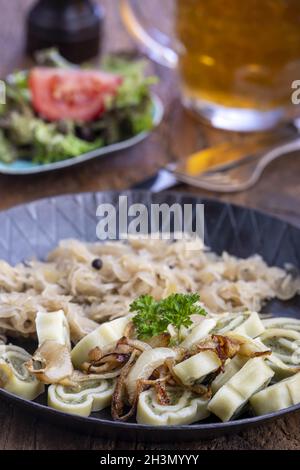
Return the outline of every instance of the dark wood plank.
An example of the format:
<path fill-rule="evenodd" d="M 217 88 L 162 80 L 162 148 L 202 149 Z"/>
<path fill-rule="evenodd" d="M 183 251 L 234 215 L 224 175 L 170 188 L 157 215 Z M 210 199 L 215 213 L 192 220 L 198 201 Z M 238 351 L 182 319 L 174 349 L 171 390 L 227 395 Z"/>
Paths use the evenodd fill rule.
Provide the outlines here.
<path fill-rule="evenodd" d="M 177 77 L 173 72 L 153 64 L 153 69 L 161 78 L 161 82 L 156 88 L 166 107 L 166 114 L 163 124 L 143 143 L 125 153 L 117 153 L 103 160 L 94 161 L 73 169 L 43 175 L 18 178 L 14 177 L 0 176 L 0 209 L 4 209 L 23 202 L 54 195 L 82 191 L 95 191 L 109 189 L 125 189 L 139 181 L 141 177 L 150 176 L 169 161 L 182 159 L 190 153 L 205 146 L 230 139 L 240 139 L 241 136 L 213 130 L 203 125 L 183 109 L 180 103 Z M 153 444 L 100 439 L 68 430 L 45 422 L 5 403 L 0 402 L 0 418 L 1 424 L 0 449 L 154 449 L 300 449 L 300 413 L 239 434 L 216 439 L 192 443 Z M 208 193 L 183 186 L 179 189 L 222 199 L 264 210 L 300 225 L 300 186 L 299 182 L 300 166 L 300 154 L 294 154 L 278 161 L 267 170 L 263 178 L 253 189 L 234 195 L 220 195 Z M 23 46 L 23 20 L 25 12 L 34 0 L 11 0 L 7 2 L 1 2 L 0 31 L 0 45 L 1 49 L 0 76 L 4 75 L 17 66 L 24 63 Z M 107 12 L 106 31 L 104 45 L 105 51 L 115 51 L 121 49 L 131 49 L 136 46 L 123 28 L 117 9 L 117 2 L 102 0 Z"/>
<path fill-rule="evenodd" d="M 35 417 L 29 415 L 5 402 L 0 402 L 0 410 L 1 428 L 2 430 L 0 438 L 0 448 L 8 450 L 21 449 L 35 449 L 35 436 L 36 426 L 35 428 L 36 421 Z"/>

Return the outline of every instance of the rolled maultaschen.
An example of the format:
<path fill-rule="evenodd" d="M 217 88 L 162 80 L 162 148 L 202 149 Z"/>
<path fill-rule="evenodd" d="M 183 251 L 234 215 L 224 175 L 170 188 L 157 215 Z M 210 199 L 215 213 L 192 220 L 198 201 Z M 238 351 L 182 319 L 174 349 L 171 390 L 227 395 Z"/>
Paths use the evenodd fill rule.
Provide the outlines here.
<path fill-rule="evenodd" d="M 211 318 L 206 318 L 202 320 L 201 320 L 199 324 L 193 327 L 189 332 L 184 340 L 179 346 L 185 349 L 189 349 L 209 335 L 212 330 L 216 327 L 217 322 L 215 319 Z"/>
<path fill-rule="evenodd" d="M 242 410 L 252 395 L 268 385 L 275 372 L 264 362 L 266 361 L 262 358 L 255 358 L 249 360 L 228 382 L 219 389 L 208 404 L 208 409 L 223 421 L 228 421 L 238 415 Z"/>
<path fill-rule="evenodd" d="M 203 351 L 177 364 L 173 369 L 174 374 L 178 377 L 183 384 L 189 386 L 195 383 L 201 383 L 207 375 L 212 373 L 218 370 L 222 366 L 222 362 L 214 351 L 209 350 L 207 351 Z"/>
<path fill-rule="evenodd" d="M 165 363 L 169 358 L 171 360 L 176 359 L 177 354 L 176 351 L 170 348 L 161 347 L 159 348 L 151 348 L 143 352 L 139 357 L 136 362 L 131 369 L 125 381 L 128 394 L 128 398 L 130 403 L 132 404 L 134 400 L 137 390 L 137 386 L 139 381 L 148 379 L 152 374 L 154 370 L 165 364 Z"/>
<path fill-rule="evenodd" d="M 139 397 L 137 411 L 137 423 L 142 424 L 153 425 L 157 426 L 176 425 L 190 424 L 204 419 L 209 416 L 209 412 L 207 408 L 208 399 L 203 397 L 198 396 L 189 391 L 179 387 L 168 387 L 167 392 L 171 402 L 169 405 L 162 405 L 158 403 L 156 394 L 153 388 L 150 389 L 141 393 Z"/>
<path fill-rule="evenodd" d="M 86 336 L 80 341 L 76 345 L 71 352 L 71 356 L 72 362 L 75 368 L 80 369 L 83 363 L 87 361 L 89 352 L 96 347 L 102 348 L 110 344 L 118 341 L 123 335 L 127 325 L 130 321 L 132 316 L 128 314 L 128 316 L 116 319 L 110 322 L 104 323 L 97 328 L 91 333 Z"/>
<path fill-rule="evenodd" d="M 275 342 L 273 345 L 273 333 L 271 333 L 271 337 L 269 339 L 267 330 L 259 337 L 254 339 L 250 339 L 240 346 L 239 356 L 244 357 L 249 357 L 261 354 L 266 353 L 266 362 L 271 369 L 276 373 L 272 379 L 274 381 L 279 381 L 293 375 L 299 371 L 299 366 L 290 364 L 290 351 L 288 357 L 288 361 L 284 362 L 277 356 L 276 351 L 279 347 L 274 348 L 274 344 L 277 343 L 278 338 L 275 337 Z M 260 338 L 266 338 L 264 343 Z M 232 335 L 229 333 L 230 337 Z M 275 349 L 275 352 L 272 351 Z"/>
<path fill-rule="evenodd" d="M 270 318 L 262 320 L 263 325 L 266 329 L 275 328 L 279 328 L 297 331 L 300 332 L 300 320 L 295 318 L 287 317 L 273 317 L 275 318 Z"/>
<path fill-rule="evenodd" d="M 63 310 L 52 312 L 41 312 L 41 311 L 37 313 L 35 322 L 36 324 L 36 329 L 39 345 L 40 346 L 46 341 L 54 341 L 60 345 L 64 345 L 71 349 L 70 336 L 69 326 Z"/>
<path fill-rule="evenodd" d="M 11 345 L 0 345 L 0 386 L 9 392 L 26 399 L 33 400 L 39 395 L 44 392 L 44 385 L 37 380 L 34 375 L 30 374 L 25 364 L 25 363 L 31 359 L 31 355 L 29 354 L 23 349 L 19 347 Z"/>
<path fill-rule="evenodd" d="M 292 367 L 300 366 L 300 332 L 283 328 L 268 328 L 264 333 L 260 335 L 259 339 L 263 344 L 271 349 L 274 356 L 278 358 L 285 364 Z"/>
<path fill-rule="evenodd" d="M 213 393 L 214 394 L 234 376 L 245 364 L 248 360 L 250 358 L 240 356 L 236 356 L 232 359 L 228 361 L 225 365 L 223 371 L 221 371 L 213 381 L 211 384 L 211 388 Z"/>
<path fill-rule="evenodd" d="M 101 379 L 84 377 L 73 386 L 68 387 L 61 385 L 51 385 L 48 390 L 48 405 L 57 410 L 70 414 L 74 414 L 87 417 L 93 412 L 102 410 L 110 405 L 114 388 L 114 381 L 110 379 Z"/>
<path fill-rule="evenodd" d="M 35 375 L 38 380 L 46 384 L 54 384 L 61 383 L 70 378 L 73 373 L 73 367 L 70 352 L 71 347 L 69 327 L 63 311 L 60 310 L 55 312 L 38 312 L 36 318 L 36 327 L 39 346 L 30 360 L 26 364 L 28 369 L 31 374 Z"/>
<path fill-rule="evenodd" d="M 227 314 L 222 316 L 222 318 L 218 320 L 217 324 L 213 331 L 215 333 L 219 334 L 224 335 L 230 332 L 233 332 L 247 337 L 254 338 L 260 335 L 264 332 L 265 328 L 259 316 L 256 312 L 246 312 L 238 315 Z"/>
<path fill-rule="evenodd" d="M 250 403 L 256 415 L 261 415 L 281 410 L 300 403 L 300 373 L 297 373 L 296 375 L 271 386 L 253 395 L 250 400 Z"/>

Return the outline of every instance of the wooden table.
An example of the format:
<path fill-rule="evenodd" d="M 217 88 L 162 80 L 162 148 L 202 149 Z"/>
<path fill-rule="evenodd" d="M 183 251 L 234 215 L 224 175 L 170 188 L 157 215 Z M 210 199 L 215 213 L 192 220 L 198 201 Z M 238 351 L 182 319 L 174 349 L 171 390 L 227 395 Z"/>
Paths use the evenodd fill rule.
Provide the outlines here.
<path fill-rule="evenodd" d="M 161 82 L 157 87 L 157 91 L 163 100 L 166 108 L 164 123 L 143 143 L 128 151 L 115 154 L 104 160 L 90 162 L 75 168 L 43 175 L 23 177 L 0 176 L 0 209 L 5 209 L 14 205 L 44 197 L 73 192 L 128 188 L 141 178 L 152 175 L 158 168 L 174 158 L 181 159 L 190 153 L 207 145 L 228 139 L 237 139 L 241 136 L 213 130 L 202 125 L 185 111 L 180 104 L 177 79 L 175 74 L 161 67 L 153 66 L 156 72 L 161 78 Z M 174 443 L 167 445 L 132 442 L 108 441 L 77 433 L 53 426 L 4 403 L 0 403 L 0 449 L 173 449 L 300 449 L 300 413 L 279 420 L 272 424 L 262 426 L 233 436 L 188 444 Z M 265 173 L 264 177 L 253 189 L 234 195 L 219 196 L 215 194 L 202 192 L 183 186 L 182 189 L 261 209 L 284 218 L 300 226 L 300 159 L 294 154 L 273 164 Z M 24 62 L 23 47 L 23 21 L 26 10 L 33 0 L 12 0 L 1 3 L 0 30 L 0 77 Z M 133 49 L 134 45 L 122 26 L 117 9 L 117 2 L 105 1 L 107 16 L 104 49 L 112 51 L 126 48 Z"/>

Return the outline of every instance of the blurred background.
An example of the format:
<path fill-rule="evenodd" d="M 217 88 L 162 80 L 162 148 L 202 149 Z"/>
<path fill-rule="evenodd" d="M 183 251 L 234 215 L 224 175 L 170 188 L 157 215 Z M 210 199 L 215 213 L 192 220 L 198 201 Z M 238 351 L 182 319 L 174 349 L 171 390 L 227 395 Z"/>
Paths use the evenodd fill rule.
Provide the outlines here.
<path fill-rule="evenodd" d="M 27 16 L 31 8 L 39 3 L 35 0 L 12 0 L 8 2 L 1 0 L 1 27 L 0 34 L 1 44 L 5 44 L 2 50 L 1 59 L 1 72 L 2 76 L 7 74 L 16 67 L 19 67 L 20 63 L 24 58 L 26 35 L 26 26 Z M 103 33 L 101 36 L 101 46 L 102 53 L 115 52 L 122 50 L 137 50 L 137 43 L 127 32 L 121 18 L 119 7 L 119 0 L 114 1 L 104 0 L 93 0 L 92 3 L 101 8 L 105 15 L 103 23 Z M 174 0 L 165 0 L 164 16 L 157 14 L 161 7 L 161 2 L 158 0 L 147 1 L 147 8 L 144 12 L 150 20 L 154 20 L 153 24 L 160 28 L 167 34 L 172 34 L 173 26 L 174 4 Z M 53 4 L 55 9 L 58 6 L 54 4 L 62 4 L 64 0 L 48 0 L 48 4 Z M 74 4 L 76 5 L 76 0 L 71 0 Z"/>
<path fill-rule="evenodd" d="M 249 140 L 249 134 L 239 131 L 271 129 L 268 136 L 277 136 L 276 145 L 297 137 L 297 129 L 289 122 L 274 130 L 287 110 L 297 115 L 300 107 L 291 106 L 291 80 L 300 78 L 299 60 L 300 56 L 300 8 L 297 0 L 248 0 L 239 7 L 237 1 L 212 0 L 209 4 L 201 0 L 177 1 L 172 0 L 132 2 L 141 24 L 147 26 L 148 37 L 138 26 L 127 7 L 129 2 L 94 0 L 104 13 L 99 42 L 101 54 L 125 51 L 137 57 L 146 52 L 153 60 L 149 62 L 148 73 L 158 75 L 160 82 L 152 87 L 161 99 L 165 108 L 163 122 L 145 141 L 130 149 L 74 167 L 54 172 L 29 176 L 0 176 L 0 209 L 37 198 L 72 192 L 130 188 L 144 178 L 154 176 L 160 168 L 174 162 L 184 167 L 187 158 L 196 152 L 221 144 L 239 145 Z M 233 193 L 224 193 L 196 188 L 192 185 L 180 185 L 178 189 L 195 192 L 260 208 L 299 223 L 299 164 L 296 152 L 277 160 L 267 168 L 263 176 L 253 188 Z M 30 9 L 39 2 L 31 0 L 1 0 L 0 43 L 1 49 L 0 74 L 2 78 L 14 70 L 30 66 L 32 61 L 26 52 L 27 20 Z M 63 1 L 48 0 L 40 2 L 44 8 L 61 8 L 64 3 L 76 5 L 86 4 L 85 0 Z M 169 49 L 157 49 L 157 44 L 149 42 L 149 36 Z M 248 119 L 248 109 L 257 113 Z M 250 138 L 257 143 L 257 131 Z M 235 112 L 245 108 L 247 115 Z M 123 5 L 123 22 L 119 11 Z M 42 22 L 42 14 L 34 17 Z M 241 149 L 239 156 L 249 151 Z"/>

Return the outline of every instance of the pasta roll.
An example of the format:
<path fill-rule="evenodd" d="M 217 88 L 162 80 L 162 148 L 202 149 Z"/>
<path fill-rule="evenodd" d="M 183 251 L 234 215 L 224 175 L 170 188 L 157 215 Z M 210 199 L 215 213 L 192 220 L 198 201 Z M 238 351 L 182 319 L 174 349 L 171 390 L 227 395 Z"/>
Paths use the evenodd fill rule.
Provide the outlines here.
<path fill-rule="evenodd" d="M 265 328 L 257 312 L 252 312 L 245 320 L 245 321 L 236 328 L 235 327 L 234 332 L 251 338 L 255 338 L 257 337 L 264 332 Z"/>
<path fill-rule="evenodd" d="M 208 409 L 223 421 L 228 421 L 239 413 L 250 398 L 254 394 L 260 390 L 268 384 L 274 374 L 272 370 L 265 362 L 263 358 L 255 358 L 249 360 L 229 381 L 218 390 L 208 405 Z"/>
<path fill-rule="evenodd" d="M 300 320 L 295 318 L 283 317 L 273 317 L 275 318 L 271 318 L 263 320 L 262 321 L 263 324 L 266 329 L 273 328 L 279 328 L 292 330 L 300 332 Z"/>
<path fill-rule="evenodd" d="M 269 357 L 271 354 L 271 350 L 265 345 L 261 342 L 259 338 L 254 339 L 236 334 L 237 333 L 228 333 L 229 338 L 241 342 L 240 347 L 238 353 L 239 356 L 245 357 L 249 359 L 258 356 L 262 356 L 264 355 Z"/>
<path fill-rule="evenodd" d="M 156 395 L 153 389 L 150 389 L 141 393 L 139 397 L 137 412 L 137 422 L 140 424 L 145 424 L 158 426 L 190 424 L 204 419 L 210 415 L 207 409 L 208 399 L 197 396 L 191 392 L 178 387 L 171 387 L 166 390 L 171 400 L 171 405 L 160 405 L 157 400 Z"/>
<path fill-rule="evenodd" d="M 125 329 L 131 319 L 131 315 L 125 317 L 119 318 L 101 325 L 92 332 L 86 336 L 80 341 L 76 345 L 71 352 L 71 356 L 74 367 L 79 369 L 82 364 L 87 361 L 89 352 L 96 347 L 103 348 L 111 343 L 116 342 L 123 336 Z"/>
<path fill-rule="evenodd" d="M 266 362 L 269 366 L 273 370 L 275 374 L 272 380 L 279 381 L 293 375 L 299 371 L 299 368 L 291 366 L 286 364 L 280 359 L 272 351 L 271 354 L 266 357 Z M 245 344 L 241 346 L 239 353 L 241 355 L 247 356 L 247 353 L 251 354 L 251 352 L 254 354 L 262 352 L 268 349 L 266 345 L 259 339 L 261 338 L 256 338 L 250 342 Z"/>
<path fill-rule="evenodd" d="M 186 349 L 188 349 L 192 347 L 192 346 L 196 344 L 204 338 L 209 335 L 209 334 L 212 330 L 216 326 L 217 322 L 214 318 L 208 318 L 203 320 L 191 330 L 184 340 L 180 345 L 182 347 Z"/>
<path fill-rule="evenodd" d="M 265 331 L 260 337 L 261 342 L 263 343 L 272 350 L 273 354 L 287 365 L 294 366 L 300 365 L 300 332 L 292 330 L 281 328 L 270 328 Z"/>
<path fill-rule="evenodd" d="M 46 312 L 38 311 L 36 318 L 36 328 L 39 344 L 42 345 L 46 341 L 54 341 L 59 344 L 67 346 L 70 350 L 71 347 L 69 326 L 63 310 L 60 310 L 55 312 Z"/>
<path fill-rule="evenodd" d="M 256 415 L 260 415 L 278 411 L 300 403 L 300 373 L 297 373 L 296 375 L 269 387 L 257 393 L 250 398 L 250 403 Z"/>
<path fill-rule="evenodd" d="M 228 361 L 225 365 L 223 372 L 219 372 L 221 373 L 215 378 L 211 384 L 211 386 L 213 394 L 214 394 L 224 385 L 244 366 L 248 359 L 249 358 L 239 356 L 235 356 L 233 359 L 229 360 Z"/>
<path fill-rule="evenodd" d="M 74 387 L 67 387 L 60 385 L 51 385 L 48 390 L 48 405 L 60 411 L 71 414 L 88 417 L 92 412 L 101 410 L 110 405 L 114 388 L 114 380 L 98 379 L 88 379 L 78 383 L 78 386 Z"/>
<path fill-rule="evenodd" d="M 157 368 L 164 364 L 167 359 L 175 359 L 177 354 L 175 351 L 169 348 L 160 347 L 147 350 L 142 353 L 130 371 L 127 377 L 126 381 L 126 385 L 128 393 L 130 404 L 134 401 L 138 381 L 144 379 L 148 379 L 156 368 Z"/>
<path fill-rule="evenodd" d="M 31 359 L 31 356 L 23 349 L 19 347 L 11 345 L 0 345 L 0 386 L 9 392 L 29 400 L 34 400 L 39 395 L 44 392 L 44 385 L 39 382 L 34 376 L 29 373 L 25 365 L 26 362 Z"/>
<path fill-rule="evenodd" d="M 73 366 L 71 361 L 70 352 L 67 346 L 59 344 L 55 341 L 48 340 L 43 343 L 36 351 L 31 359 L 25 364 L 31 374 L 35 375 L 38 380 L 46 384 L 54 384 L 59 383 L 71 377 L 73 373 Z"/>
<path fill-rule="evenodd" d="M 228 314 L 218 321 L 215 331 L 219 334 L 225 334 L 229 332 L 233 332 L 244 336 L 254 338 L 260 335 L 264 332 L 265 328 L 259 316 L 256 312 L 247 312 L 242 314 L 236 315 L 232 315 Z"/>
<path fill-rule="evenodd" d="M 174 366 L 173 371 L 183 384 L 187 385 L 191 385 L 196 382 L 200 382 L 209 374 L 217 370 L 221 367 L 222 363 L 216 353 L 212 351 L 203 351 Z"/>
<path fill-rule="evenodd" d="M 294 367 L 286 364 L 279 358 L 274 354 L 272 353 L 270 357 L 267 358 L 267 364 L 271 367 L 274 372 L 275 373 L 274 378 L 275 381 L 279 381 L 289 377 L 295 374 L 300 371 L 300 367 Z"/>

